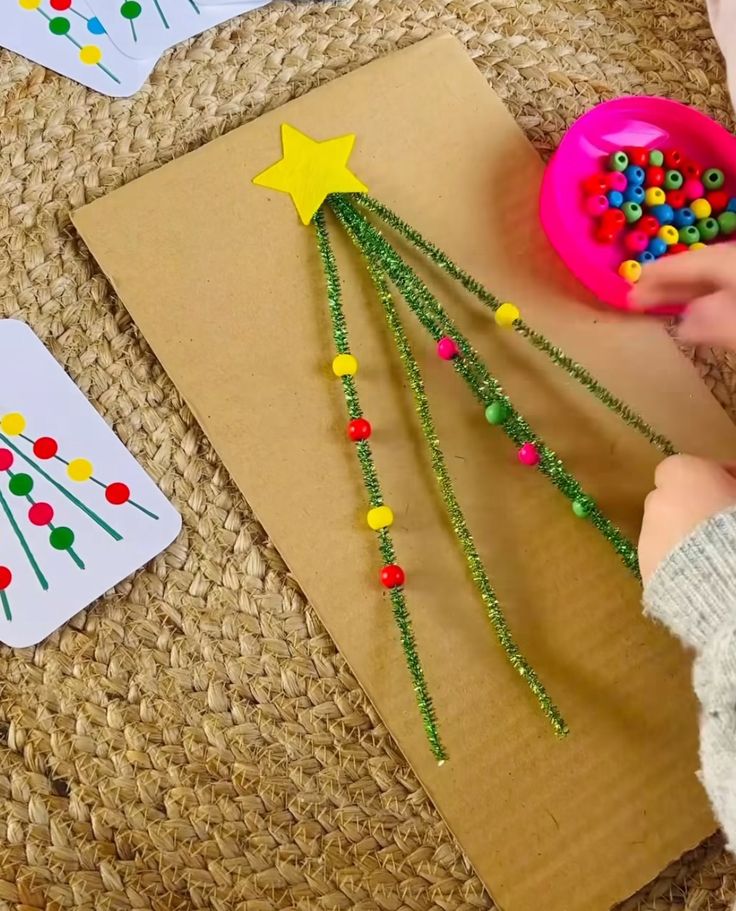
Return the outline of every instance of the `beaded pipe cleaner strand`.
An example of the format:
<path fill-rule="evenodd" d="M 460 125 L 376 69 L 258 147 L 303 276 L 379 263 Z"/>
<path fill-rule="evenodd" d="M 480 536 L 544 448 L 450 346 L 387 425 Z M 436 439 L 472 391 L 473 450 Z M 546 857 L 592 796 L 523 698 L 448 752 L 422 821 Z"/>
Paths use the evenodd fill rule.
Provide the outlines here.
<path fill-rule="evenodd" d="M 635 546 L 606 518 L 553 451 L 537 437 L 465 337 L 460 332 L 429 289 L 359 209 L 373 213 L 491 309 L 498 325 L 511 327 L 665 454 L 676 452 L 671 443 L 598 382 L 582 367 L 521 320 L 517 307 L 498 301 L 486 288 L 457 266 L 449 257 L 381 203 L 367 195 L 367 189 L 346 166 L 356 137 L 349 135 L 318 142 L 286 124 L 282 125 L 283 158 L 253 178 L 253 184 L 289 193 L 304 225 L 315 224 L 319 252 L 327 285 L 336 354 L 332 371 L 341 378 L 350 421 L 347 434 L 354 441 L 371 508 L 367 516 L 368 525 L 378 532 L 379 548 L 384 561 L 380 579 L 388 590 L 425 729 L 433 753 L 440 763 L 446 758 L 418 654 L 404 595 L 405 574 L 398 564 L 389 531 L 394 516 L 383 499 L 369 444 L 370 425 L 363 417 L 353 377 L 359 365 L 349 349 L 338 271 L 327 233 L 323 203 L 329 205 L 365 259 L 410 382 L 423 432 L 429 445 L 432 464 L 456 534 L 464 550 L 491 619 L 509 660 L 526 680 L 558 734 L 567 733 L 565 724 L 534 672 L 517 649 L 481 563 L 454 494 L 436 435 L 419 369 L 400 323 L 388 285 L 390 280 L 436 342 L 439 356 L 450 361 L 484 408 L 487 421 L 500 426 L 518 447 L 519 461 L 539 468 L 572 503 L 574 515 L 589 519 L 610 542 L 636 578 L 640 578 Z"/>

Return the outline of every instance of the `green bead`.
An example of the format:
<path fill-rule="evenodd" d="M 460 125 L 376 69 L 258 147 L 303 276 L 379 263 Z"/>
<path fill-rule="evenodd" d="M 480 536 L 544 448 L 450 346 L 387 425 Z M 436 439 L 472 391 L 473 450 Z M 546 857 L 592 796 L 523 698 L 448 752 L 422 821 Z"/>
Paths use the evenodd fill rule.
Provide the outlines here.
<path fill-rule="evenodd" d="M 721 232 L 726 235 L 730 235 L 736 232 L 736 213 L 727 211 L 725 211 L 718 216 L 718 222 Z"/>
<path fill-rule="evenodd" d="M 634 223 L 642 217 L 642 208 L 638 203 L 632 202 L 626 202 L 620 207 L 625 216 L 628 223 Z"/>
<path fill-rule="evenodd" d="M 609 168 L 614 171 L 619 171 L 623 172 L 628 167 L 629 161 L 628 157 L 624 151 L 617 151 L 610 156 L 609 161 Z"/>
<path fill-rule="evenodd" d="M 679 238 L 680 242 L 689 246 L 700 241 L 701 236 L 698 228 L 693 225 L 686 226 L 679 229 Z"/>
<path fill-rule="evenodd" d="M 716 168 L 712 168 L 705 171 L 702 178 L 702 182 L 707 190 L 717 190 L 723 187 L 725 180 L 724 172 Z"/>
<path fill-rule="evenodd" d="M 9 483 L 10 492 L 17 496 L 26 496 L 33 490 L 33 480 L 30 475 L 23 473 L 19 473 L 13 475 Z"/>
<path fill-rule="evenodd" d="M 586 518 L 590 513 L 590 504 L 588 500 L 584 499 L 576 499 L 572 505 L 572 510 L 575 516 L 579 518 Z"/>
<path fill-rule="evenodd" d="M 684 183 L 684 178 L 680 171 L 674 170 L 668 170 L 665 175 L 664 187 L 668 190 L 676 190 L 681 188 Z"/>
<path fill-rule="evenodd" d="M 664 154 L 659 150 L 651 150 L 649 157 L 649 165 L 656 167 L 662 167 L 664 163 Z"/>
<path fill-rule="evenodd" d="M 714 218 L 708 217 L 697 222 L 697 228 L 699 232 L 701 241 L 706 242 L 706 243 L 717 237 L 720 232 L 720 226 L 718 221 Z"/>
<path fill-rule="evenodd" d="M 507 406 L 502 401 L 493 401 L 485 410 L 485 416 L 487 421 L 493 425 L 499 425 L 505 422 L 509 414 Z"/>

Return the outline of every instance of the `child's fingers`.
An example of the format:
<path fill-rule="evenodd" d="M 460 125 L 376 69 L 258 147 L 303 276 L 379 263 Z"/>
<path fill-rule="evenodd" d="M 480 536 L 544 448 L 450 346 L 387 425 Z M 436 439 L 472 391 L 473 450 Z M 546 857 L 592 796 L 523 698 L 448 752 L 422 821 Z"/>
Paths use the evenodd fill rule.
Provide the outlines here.
<path fill-rule="evenodd" d="M 629 299 L 634 308 L 644 310 L 672 303 L 685 303 L 722 288 L 736 289 L 736 249 L 723 245 L 719 245 L 700 250 L 667 257 L 645 267 L 639 282 L 630 292 Z"/>
<path fill-rule="evenodd" d="M 694 345 L 704 345 L 727 348 L 732 350 L 736 349 L 736 297 L 733 292 L 720 290 L 694 300 L 687 309 L 678 329 L 678 336 L 684 343 Z"/>

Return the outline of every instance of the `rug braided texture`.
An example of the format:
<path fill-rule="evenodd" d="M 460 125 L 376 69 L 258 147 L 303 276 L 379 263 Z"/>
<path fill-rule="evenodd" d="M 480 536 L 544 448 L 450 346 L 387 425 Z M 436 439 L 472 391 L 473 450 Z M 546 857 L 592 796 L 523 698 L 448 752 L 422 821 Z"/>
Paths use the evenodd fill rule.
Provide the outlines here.
<path fill-rule="evenodd" d="M 372 911 L 490 909 L 493 904 L 478 880 L 229 478 L 202 433 L 70 226 L 70 211 L 317 85 L 441 29 L 456 35 L 543 155 L 551 151 L 572 119 L 603 98 L 629 93 L 659 94 L 687 100 L 733 127 L 721 60 L 699 0 L 349 0 L 344 3 L 279 2 L 212 31 L 165 54 L 145 88 L 132 99 L 106 99 L 5 51 L 0 51 L 0 299 L 3 314 L 29 322 L 184 516 L 184 532 L 166 554 L 36 649 L 0 651 L 0 909 L 121 909 L 257 911 L 286 908 Z M 736 898 L 736 867 L 715 837 L 624 905 L 625 911 L 722 911 Z M 707 354 L 699 358 L 700 369 L 725 407 L 734 413 L 736 381 L 726 359 Z"/>

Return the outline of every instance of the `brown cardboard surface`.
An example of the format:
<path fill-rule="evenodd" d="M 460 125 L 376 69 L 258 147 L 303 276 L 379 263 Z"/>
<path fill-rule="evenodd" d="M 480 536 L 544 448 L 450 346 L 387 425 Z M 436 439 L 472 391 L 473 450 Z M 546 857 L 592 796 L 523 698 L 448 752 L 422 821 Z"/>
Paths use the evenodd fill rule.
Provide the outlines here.
<path fill-rule="evenodd" d="M 414 417 L 411 398 L 367 280 L 346 241 L 337 243 L 364 407 L 374 426 L 375 456 L 387 499 L 396 512 L 396 547 L 408 577 L 408 600 L 451 762 L 438 769 L 427 748 L 390 611 L 377 586 L 378 554 L 363 519 L 366 505 L 353 450 L 346 440 L 343 396 L 329 369 L 332 353 L 323 283 L 312 231 L 301 226 L 288 197 L 251 186 L 249 179 L 280 156 L 280 123 L 285 120 L 318 139 L 355 131 L 359 137 L 351 166 L 372 190 L 501 296 L 517 302 L 528 321 L 574 355 L 683 449 L 718 456 L 734 455 L 736 432 L 691 368 L 656 323 L 598 312 L 564 271 L 542 238 L 535 211 L 542 164 L 505 108 L 454 40 L 432 39 L 335 81 L 76 212 L 74 223 L 192 410 L 496 900 L 505 911 L 600 911 L 627 896 L 715 828 L 695 775 L 697 728 L 687 660 L 676 643 L 641 617 L 638 589 L 608 545 L 538 473 L 520 467 L 505 436 L 487 425 L 470 395 L 407 314 L 458 495 L 518 639 L 564 711 L 573 734 L 558 742 L 497 645 L 441 507 Z M 482 307 L 429 271 L 436 288 L 523 410 L 616 520 L 634 536 L 657 457 L 649 446 L 514 335 L 499 331 Z"/>

